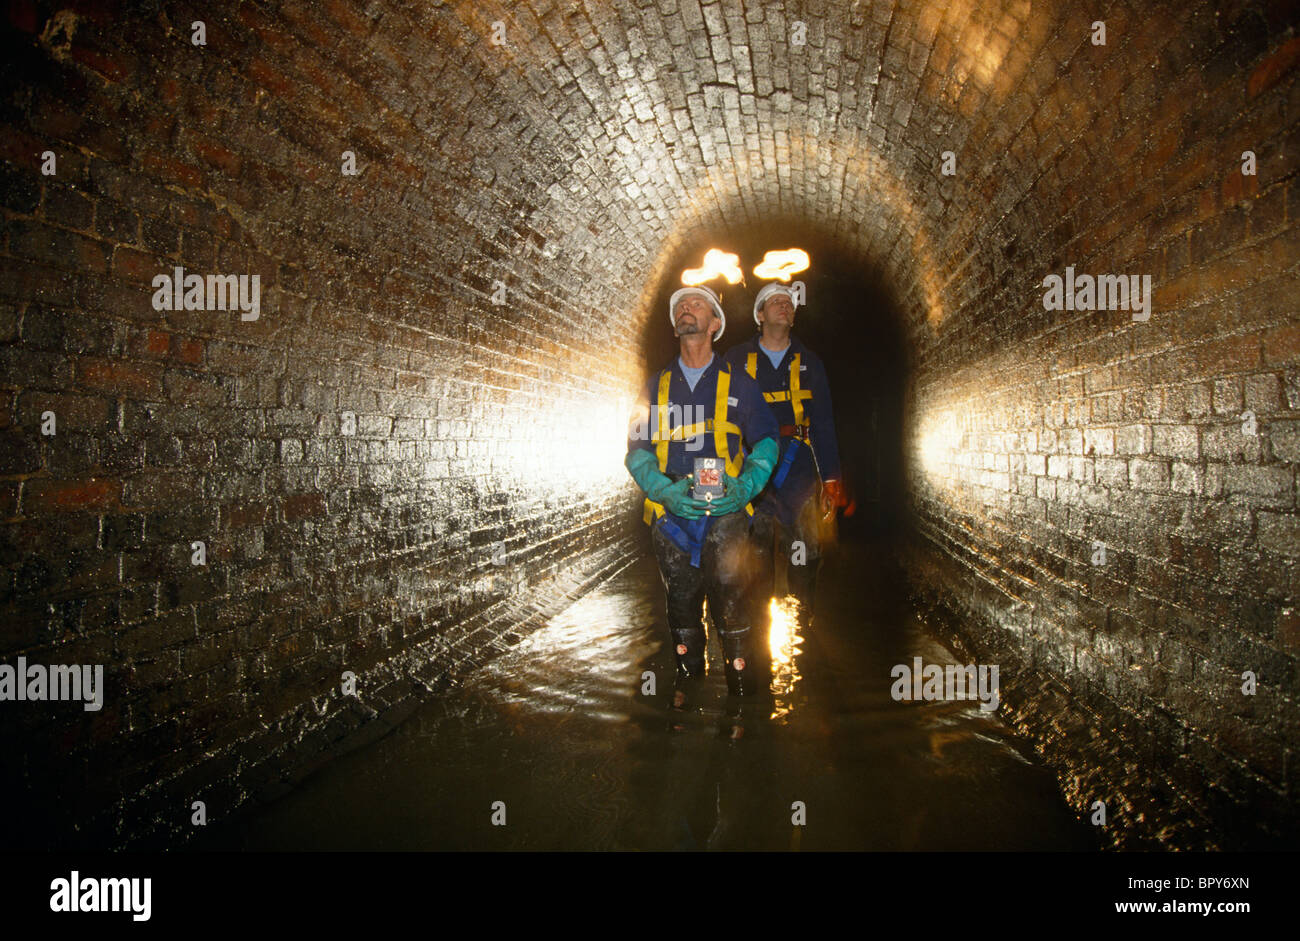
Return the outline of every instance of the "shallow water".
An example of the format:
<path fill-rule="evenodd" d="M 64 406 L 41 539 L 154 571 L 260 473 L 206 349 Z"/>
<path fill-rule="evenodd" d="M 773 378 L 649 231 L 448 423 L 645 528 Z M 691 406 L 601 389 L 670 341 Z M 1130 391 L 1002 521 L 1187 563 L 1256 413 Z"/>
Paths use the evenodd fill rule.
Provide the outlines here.
<path fill-rule="evenodd" d="M 794 600 L 773 602 L 773 697 L 741 704 L 727 696 L 716 641 L 711 641 L 710 675 L 675 691 L 661 584 L 652 558 L 642 558 L 418 712 L 389 736 L 328 765 L 286 797 L 228 822 L 214 821 L 196 848 L 318 850 L 696 850 L 1075 850 L 1096 848 L 1090 828 L 1079 822 L 1064 803 L 1051 776 L 997 716 L 980 711 L 977 701 L 907 703 L 890 699 L 891 667 L 920 655 L 926 664 L 958 662 L 927 633 L 898 590 L 900 579 L 870 550 L 844 545 L 822 571 L 816 619 L 800 633 Z M 642 692 L 647 670 L 656 677 L 653 696 Z"/>

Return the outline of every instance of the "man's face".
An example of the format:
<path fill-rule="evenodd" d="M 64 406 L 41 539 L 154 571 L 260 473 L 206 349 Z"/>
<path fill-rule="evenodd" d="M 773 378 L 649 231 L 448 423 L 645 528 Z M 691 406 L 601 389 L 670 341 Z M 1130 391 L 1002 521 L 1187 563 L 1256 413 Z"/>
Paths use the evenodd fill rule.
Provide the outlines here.
<path fill-rule="evenodd" d="M 675 310 L 675 327 L 677 336 L 704 333 L 712 337 L 720 325 L 720 321 L 710 302 L 703 296 L 693 294 L 682 297 L 679 301 Z"/>
<path fill-rule="evenodd" d="M 795 309 L 790 296 L 783 294 L 774 294 L 765 301 L 760 311 L 760 320 L 765 324 L 792 326 L 795 314 Z"/>

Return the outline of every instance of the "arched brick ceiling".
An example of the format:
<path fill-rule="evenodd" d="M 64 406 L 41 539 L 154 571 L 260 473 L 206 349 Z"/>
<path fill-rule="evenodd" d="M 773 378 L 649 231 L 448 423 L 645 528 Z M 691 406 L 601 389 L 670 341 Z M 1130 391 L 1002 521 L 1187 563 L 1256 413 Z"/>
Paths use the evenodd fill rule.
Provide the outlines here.
<path fill-rule="evenodd" d="M 1087 42 L 1086 21 L 1067 25 L 1021 1 L 999 11 L 972 4 L 934 8 L 796 5 L 785 8 L 610 4 L 553 7 L 462 5 L 432 17 L 452 16 L 456 43 L 470 57 L 462 69 L 481 69 L 481 77 L 461 79 L 493 89 L 486 102 L 508 125 L 512 108 L 527 120 L 539 143 L 573 161 L 555 169 L 573 180 L 548 186 L 549 196 L 574 200 L 571 215 L 589 220 L 571 231 L 579 244 L 594 227 L 611 250 L 636 261 L 611 297 L 619 309 L 644 309 L 650 289 L 680 243 L 700 229 L 732 229 L 790 218 L 817 225 L 862 257 L 885 263 L 920 319 L 939 319 L 944 276 L 935 261 L 935 234 L 949 212 L 964 212 L 936 172 L 943 150 L 953 150 L 962 164 L 979 113 L 1006 100 L 1036 49 L 1063 29 L 1075 28 L 1070 48 Z M 475 159 L 496 164 L 498 178 L 510 175 L 510 157 L 477 149 Z M 505 23 L 506 48 L 484 42 L 495 22 Z M 806 45 L 791 44 L 800 23 L 806 24 Z"/>
<path fill-rule="evenodd" d="M 464 4 L 394 10 L 378 6 L 367 40 L 374 69 L 409 69 L 410 93 L 384 97 L 414 133 L 438 137 L 439 176 L 490 185 L 568 268 L 589 301 L 629 314 L 646 309 L 652 288 L 682 241 L 701 229 L 733 229 L 788 218 L 810 222 L 891 273 L 918 345 L 931 343 L 949 318 L 974 318 L 991 303 L 1025 307 L 1049 263 L 1067 253 L 1080 263 L 1106 249 L 1117 264 L 1150 259 L 1157 247 L 1106 226 L 1122 177 L 1149 206 L 1176 200 L 1194 182 L 1180 161 L 1191 124 L 1188 105 L 1204 98 L 1215 75 L 1191 68 L 1199 50 L 1219 48 L 1226 35 L 1247 46 L 1281 25 L 1232 8 L 1175 10 L 1028 2 L 711 4 L 667 2 Z M 508 254 L 520 235 L 483 233 Z M 956 176 L 938 172 L 945 150 L 956 155 Z M 1107 45 L 1093 45 L 1091 23 L 1105 22 Z M 493 23 L 504 23 L 506 46 L 492 45 Z M 791 44 L 798 23 L 806 24 L 806 45 Z M 1163 174 L 1174 186 L 1152 185 Z"/>
<path fill-rule="evenodd" d="M 210 56 L 198 77 L 185 45 L 149 43 L 151 53 L 174 67 L 154 72 L 158 98 L 183 102 L 179 127 L 153 126 L 163 152 L 213 166 L 188 120 L 233 126 L 231 151 L 263 154 L 209 180 L 207 195 L 269 256 L 285 236 L 306 241 L 327 284 L 317 298 L 343 298 L 393 284 L 397 310 L 370 312 L 423 330 L 444 295 L 477 306 L 499 276 L 536 312 L 539 347 L 558 340 L 543 316 L 551 306 L 610 313 L 598 342 L 626 350 L 679 248 L 702 231 L 732 231 L 782 220 L 815 228 L 890 278 L 923 373 L 927 348 L 946 341 L 977 354 L 1042 318 L 1039 285 L 1045 270 L 1105 257 L 1110 270 L 1158 271 L 1164 245 L 1142 236 L 1114 207 L 1135 200 L 1151 215 L 1199 221 L 1198 191 L 1233 170 L 1240 150 L 1279 148 L 1277 110 L 1222 107 L 1218 88 L 1288 23 L 1285 5 L 1175 8 L 1014 2 L 713 4 L 674 0 L 657 3 L 372 3 L 361 12 L 351 4 L 296 1 L 270 15 L 249 4 L 209 17 Z M 310 187 L 333 189 L 358 211 L 343 218 L 302 198 Z M 363 173 L 340 179 L 321 161 L 349 149 L 357 152 Z M 1092 22 L 1105 22 L 1106 45 L 1092 44 Z M 232 48 L 246 55 L 243 73 L 230 72 Z M 956 175 L 939 173 L 945 151 L 955 155 Z M 806 45 L 791 43 L 799 23 L 806 24 Z M 497 23 L 504 24 L 505 45 L 491 42 Z"/>

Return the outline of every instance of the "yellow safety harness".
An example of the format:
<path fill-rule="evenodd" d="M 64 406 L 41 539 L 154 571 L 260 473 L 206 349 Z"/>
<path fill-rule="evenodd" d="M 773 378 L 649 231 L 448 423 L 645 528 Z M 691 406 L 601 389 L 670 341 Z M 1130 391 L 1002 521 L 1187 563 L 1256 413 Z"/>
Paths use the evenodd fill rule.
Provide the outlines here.
<path fill-rule="evenodd" d="M 795 426 L 805 426 L 804 415 L 804 400 L 814 397 L 811 391 L 800 387 L 800 353 L 795 353 L 792 358 L 789 373 L 789 389 L 775 392 L 763 392 L 764 398 L 767 402 L 789 401 L 792 405 Z M 757 361 L 758 353 L 752 352 L 747 355 L 746 370 L 751 378 L 757 379 Z"/>
<path fill-rule="evenodd" d="M 659 378 L 657 400 L 657 421 L 653 426 L 651 439 L 654 443 L 659 470 L 666 474 L 670 441 L 683 441 L 711 431 L 714 435 L 715 452 L 725 459 L 726 474 L 737 477 L 744 462 L 744 455 L 739 443 L 741 436 L 740 427 L 728 419 L 728 397 L 730 382 L 730 369 L 720 365 L 717 377 L 714 418 L 688 425 L 682 425 L 668 432 L 669 395 L 672 373 L 671 367 L 663 371 Z M 647 498 L 644 503 L 643 521 L 650 525 L 665 513 L 663 505 Z M 736 434 L 738 441 L 738 451 L 732 455 L 728 443 L 728 434 Z M 745 510 L 750 515 L 754 514 L 752 505 L 747 504 Z"/>

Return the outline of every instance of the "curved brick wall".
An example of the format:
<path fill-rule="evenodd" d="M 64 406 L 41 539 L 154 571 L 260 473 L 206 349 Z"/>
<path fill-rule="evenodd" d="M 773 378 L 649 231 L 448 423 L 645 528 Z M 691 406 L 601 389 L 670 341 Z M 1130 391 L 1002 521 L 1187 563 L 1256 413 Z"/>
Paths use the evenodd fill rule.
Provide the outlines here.
<path fill-rule="evenodd" d="M 507 625 L 623 561 L 636 546 L 628 489 L 593 486 L 622 425 L 618 407 L 646 368 L 645 333 L 671 277 L 704 233 L 806 227 L 887 284 L 908 363 L 906 456 L 916 527 L 914 570 L 971 618 L 970 643 L 1073 695 L 1124 763 L 1135 754 L 1157 781 L 1121 774 L 1119 828 L 1151 836 L 1160 820 L 1205 822 L 1225 845 L 1280 827 L 1297 789 L 1296 457 L 1300 331 L 1295 322 L 1297 37 L 1287 3 L 1224 4 L 1217 10 L 1001 3 L 611 4 L 50 4 L 13 0 L 4 24 L 0 284 L 1 659 L 107 664 L 109 696 L 101 713 L 13 707 L 29 780 L 60 782 L 93 833 L 162 842 L 185 830 L 192 798 L 227 808 L 281 780 L 280 756 L 320 752 L 375 710 L 386 714 L 453 667 L 484 655 Z M 1151 276 L 1152 314 L 1044 310 L 1043 277 L 1076 271 Z M 180 266 L 196 273 L 260 275 L 261 314 L 154 308 L 152 278 Z M 1117 779 L 1103 775 L 1069 793 L 1083 807 Z M 337 695 L 342 670 L 359 674 L 359 701 Z M 1048 741 L 1039 710 L 1025 709 L 1023 726 Z M 1258 694 L 1240 695 L 1242 671 L 1258 674 Z M 191 566 L 193 540 L 206 542 L 207 565 Z M 203 19 L 207 45 L 192 44 L 192 21 Z"/>

